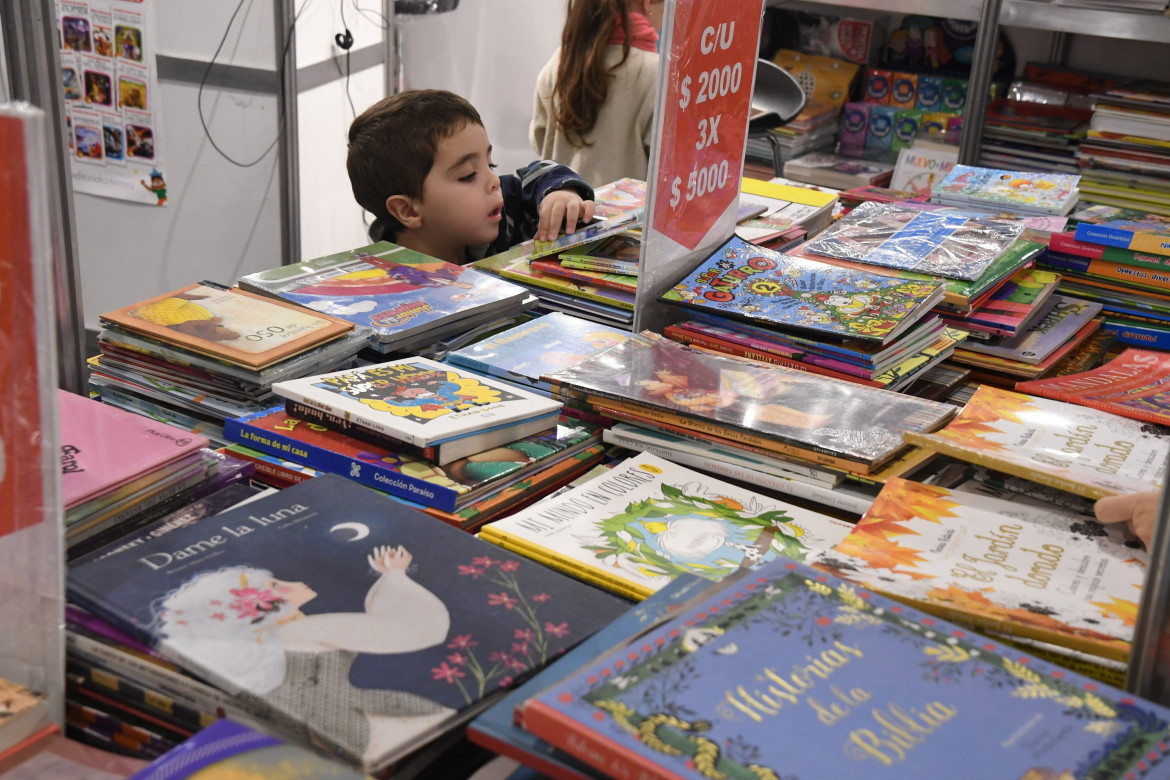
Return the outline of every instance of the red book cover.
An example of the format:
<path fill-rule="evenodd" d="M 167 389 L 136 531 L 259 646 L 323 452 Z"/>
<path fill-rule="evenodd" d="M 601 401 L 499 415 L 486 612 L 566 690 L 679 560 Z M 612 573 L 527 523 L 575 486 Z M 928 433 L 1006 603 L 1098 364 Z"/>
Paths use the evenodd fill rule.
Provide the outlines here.
<path fill-rule="evenodd" d="M 1170 354 L 1138 349 L 1127 349 L 1112 361 L 1086 372 L 1018 383 L 1016 387 L 1018 391 L 1094 408 L 1143 421 L 1170 425 Z"/>

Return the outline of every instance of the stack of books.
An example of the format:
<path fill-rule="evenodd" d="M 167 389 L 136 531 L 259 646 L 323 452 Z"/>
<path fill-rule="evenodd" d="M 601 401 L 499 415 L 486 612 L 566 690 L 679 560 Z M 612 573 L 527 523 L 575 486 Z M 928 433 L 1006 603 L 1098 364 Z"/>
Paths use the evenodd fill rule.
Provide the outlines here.
<path fill-rule="evenodd" d="M 1119 344 L 1158 349 L 1170 349 L 1170 277 L 1166 274 L 1170 266 L 1170 224 L 1160 218 L 1144 222 L 1112 221 L 1096 224 L 1088 222 L 1079 222 L 1074 233 L 1053 234 L 1041 264 L 1062 274 L 1060 293 L 1099 303 L 1105 318 L 1104 329 L 1114 334 Z"/>
<path fill-rule="evenodd" d="M 525 290 L 514 284 L 386 242 L 243 276 L 237 281 L 240 289 L 286 301 L 346 320 L 367 329 L 370 349 L 380 354 L 442 351 L 452 339 L 465 339 L 512 322 L 531 303 Z"/>
<path fill-rule="evenodd" d="M 1066 215 L 1078 204 L 1080 175 L 985 168 L 956 164 L 944 179 L 932 188 L 931 203 L 968 208 L 1038 214 Z"/>
<path fill-rule="evenodd" d="M 1090 203 L 1125 208 L 1153 214 L 1170 215 L 1170 84 L 1149 80 L 1114 85 L 1094 94 L 1095 103 L 1089 131 L 1077 154 L 1082 168 L 1082 199 Z"/>
<path fill-rule="evenodd" d="M 272 404 L 271 384 L 276 381 L 348 366 L 366 343 L 366 334 L 357 332 L 351 322 L 287 303 L 205 282 L 166 293 L 101 315 L 100 354 L 90 359 L 90 387 L 105 402 L 198 433 L 219 444 L 226 444 L 222 426 L 226 419 L 258 411 Z"/>
<path fill-rule="evenodd" d="M 783 174 L 785 177 L 822 186 L 844 190 L 867 186 L 886 186 L 890 182 L 894 167 L 891 163 L 846 157 L 828 152 L 815 152 L 790 159 L 784 164 Z"/>
<path fill-rule="evenodd" d="M 1129 348 L 1105 364 L 1085 371 L 1067 374 L 1062 376 L 1018 383 L 1018 391 L 1102 410 L 1126 417 L 1164 425 L 1170 425 L 1170 401 L 1164 393 L 1164 387 L 1170 380 L 1170 357 L 1167 353 Z"/>

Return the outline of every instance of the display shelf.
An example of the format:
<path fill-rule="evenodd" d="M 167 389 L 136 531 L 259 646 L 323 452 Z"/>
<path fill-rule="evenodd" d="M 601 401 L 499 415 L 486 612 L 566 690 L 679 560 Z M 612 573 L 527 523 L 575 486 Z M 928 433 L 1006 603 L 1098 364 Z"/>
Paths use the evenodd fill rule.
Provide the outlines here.
<path fill-rule="evenodd" d="M 1075 34 L 1085 34 L 1097 36 L 1158 43 L 1170 43 L 1170 17 L 1155 13 L 1098 10 L 1058 6 L 1042 0 L 1004 0 L 999 17 L 999 25 Z"/>
<path fill-rule="evenodd" d="M 815 3 L 804 0 L 767 0 L 767 7 L 790 7 L 813 11 L 822 10 L 829 7 L 841 9 L 860 9 L 887 14 L 918 14 L 940 16 L 940 6 L 937 0 L 819 0 Z M 979 20 L 983 4 L 980 0 L 952 0 L 946 4 L 945 13 L 947 17 L 972 21 Z"/>

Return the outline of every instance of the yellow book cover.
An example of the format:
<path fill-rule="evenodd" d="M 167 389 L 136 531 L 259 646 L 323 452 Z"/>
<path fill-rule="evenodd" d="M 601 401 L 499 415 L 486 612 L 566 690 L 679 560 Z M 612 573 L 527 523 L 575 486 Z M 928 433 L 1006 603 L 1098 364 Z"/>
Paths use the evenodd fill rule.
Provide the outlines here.
<path fill-rule="evenodd" d="M 769 198 L 821 208 L 833 204 L 839 198 L 835 194 L 817 190 L 776 183 L 745 177 L 741 183 L 741 193 Z"/>
<path fill-rule="evenodd" d="M 964 408 L 946 427 L 932 433 L 905 432 L 904 441 L 946 454 L 958 459 L 1008 473 L 1092 499 L 1161 487 L 1170 454 L 1168 430 L 1106 412 L 984 385 L 979 388 Z"/>
<path fill-rule="evenodd" d="M 1128 655 L 1149 557 L 1121 526 L 1103 527 L 1090 517 L 1021 496 L 1012 500 L 893 478 L 847 537 L 821 559 L 820 565 L 835 574 L 948 619 L 1010 635 L 1029 637 L 1108 658 L 1124 659 Z"/>

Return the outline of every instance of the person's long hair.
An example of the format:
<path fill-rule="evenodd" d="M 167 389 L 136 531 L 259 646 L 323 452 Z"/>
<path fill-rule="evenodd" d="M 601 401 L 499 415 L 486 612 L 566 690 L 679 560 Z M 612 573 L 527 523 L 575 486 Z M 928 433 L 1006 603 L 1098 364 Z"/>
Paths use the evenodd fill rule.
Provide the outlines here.
<path fill-rule="evenodd" d="M 600 109 L 607 97 L 611 72 L 628 59 L 630 47 L 628 0 L 570 0 L 562 36 L 560 59 L 553 94 L 554 124 L 571 142 L 587 146 L 583 138 L 594 126 Z M 622 29 L 626 31 L 621 59 L 611 67 L 606 67 L 606 51 L 611 37 L 617 27 L 619 18 Z"/>

